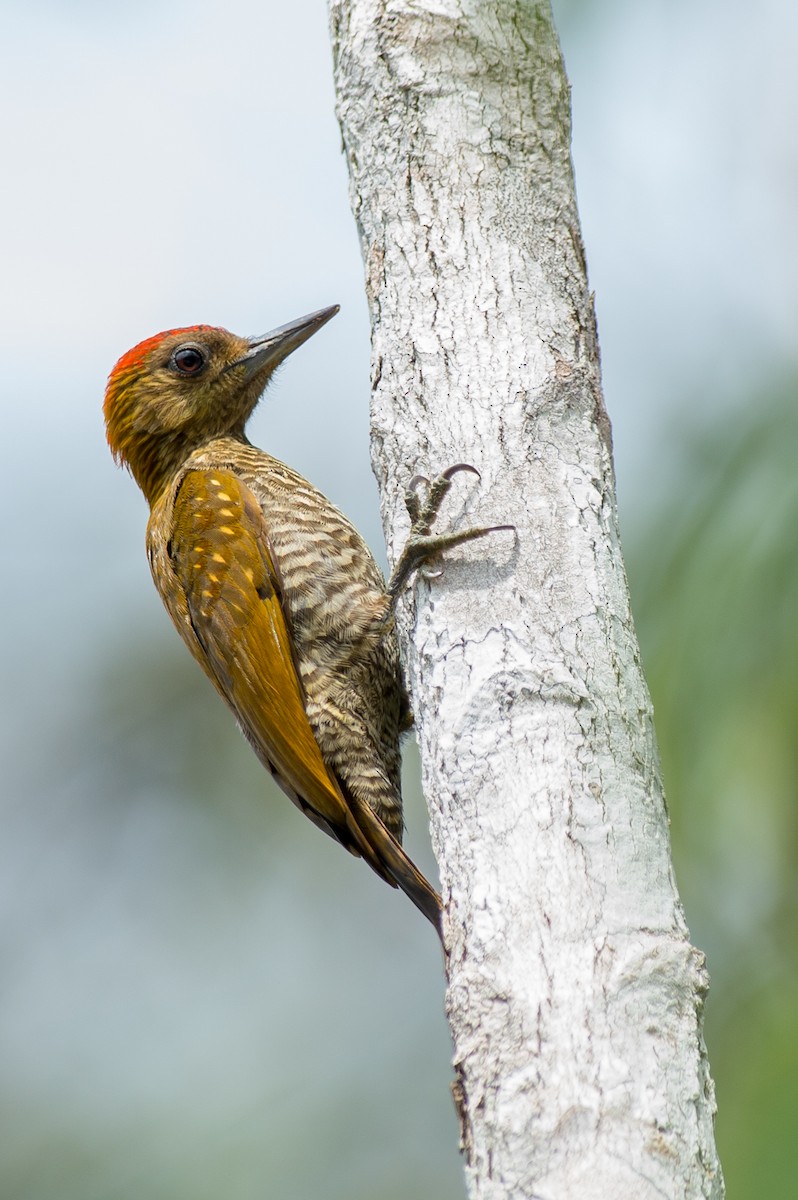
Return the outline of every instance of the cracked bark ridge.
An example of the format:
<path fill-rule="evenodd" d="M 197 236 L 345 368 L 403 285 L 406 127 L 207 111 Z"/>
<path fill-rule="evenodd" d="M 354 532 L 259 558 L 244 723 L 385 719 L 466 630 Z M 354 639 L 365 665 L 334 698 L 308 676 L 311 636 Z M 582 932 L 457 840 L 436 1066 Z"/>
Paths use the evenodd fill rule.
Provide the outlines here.
<path fill-rule="evenodd" d="M 403 498 L 408 480 L 464 461 L 480 469 L 481 482 L 459 476 L 438 523 L 515 524 L 517 538 L 496 534 L 447 554 L 442 576 L 418 580 L 400 599 L 398 616 L 447 915 L 447 1008 L 454 1044 L 455 1090 L 470 1195 L 481 1200 L 643 1200 L 724 1195 L 713 1135 L 714 1096 L 701 1029 L 707 979 L 702 956 L 691 946 L 671 868 L 668 826 L 648 693 L 641 671 L 618 535 L 609 427 L 603 403 L 593 304 L 587 282 L 570 159 L 570 97 L 549 4 L 525 0 L 330 0 L 338 108 L 364 262 L 372 326 L 372 448 L 390 557 L 395 562 L 409 528 Z"/>

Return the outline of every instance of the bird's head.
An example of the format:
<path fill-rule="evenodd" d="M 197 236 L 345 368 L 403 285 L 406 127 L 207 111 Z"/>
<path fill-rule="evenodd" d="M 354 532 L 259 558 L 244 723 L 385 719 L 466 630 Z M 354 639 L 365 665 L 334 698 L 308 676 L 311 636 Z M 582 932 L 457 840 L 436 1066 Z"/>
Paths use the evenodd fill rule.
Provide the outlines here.
<path fill-rule="evenodd" d="M 127 465 L 151 504 L 191 451 L 217 437 L 228 435 L 243 437 L 245 425 L 277 366 L 339 311 L 337 305 L 299 319 L 257 338 L 241 338 L 221 328 L 201 325 L 162 332 L 138 344 L 120 359 L 109 376 L 104 405 L 107 438 L 115 460 Z"/>

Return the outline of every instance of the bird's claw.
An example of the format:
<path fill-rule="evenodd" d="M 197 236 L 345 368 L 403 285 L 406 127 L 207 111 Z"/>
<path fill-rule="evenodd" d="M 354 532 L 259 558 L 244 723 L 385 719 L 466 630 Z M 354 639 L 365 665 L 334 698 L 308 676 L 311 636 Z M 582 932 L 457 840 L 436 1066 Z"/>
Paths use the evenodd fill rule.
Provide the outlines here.
<path fill-rule="evenodd" d="M 469 529 L 461 532 L 434 536 L 430 534 L 431 527 L 437 517 L 443 500 L 451 487 L 454 476 L 461 472 L 469 472 L 481 480 L 481 474 L 474 466 L 464 463 L 458 463 L 446 469 L 431 482 L 427 477 L 419 474 L 412 478 L 405 492 L 405 502 L 411 522 L 411 530 L 388 586 L 389 593 L 395 599 L 411 574 L 431 558 L 444 550 L 496 531 L 515 530 L 515 526 L 505 525 Z M 416 490 L 420 483 L 427 484 L 427 495 L 422 503 Z M 436 578 L 442 574 L 442 568 L 431 573 L 425 572 L 428 578 Z"/>
<path fill-rule="evenodd" d="M 467 472 L 472 473 L 478 477 L 481 481 L 481 474 L 477 468 L 470 464 L 464 463 L 459 463 L 451 466 L 442 472 L 442 477 L 450 481 L 454 475 L 460 472 Z"/>
<path fill-rule="evenodd" d="M 426 535 L 437 516 L 442 502 L 449 490 L 454 476 L 461 472 L 473 473 L 481 481 L 481 473 L 473 466 L 466 463 L 457 463 L 447 468 L 431 481 L 422 474 L 415 474 L 407 486 L 405 493 L 405 503 L 411 522 L 411 537 L 415 534 Z M 427 485 L 427 493 L 423 503 L 418 496 L 417 489 L 420 484 Z"/>
<path fill-rule="evenodd" d="M 426 476 L 419 474 L 415 474 L 408 484 L 405 491 L 405 505 L 413 527 L 419 522 L 421 514 L 421 504 L 416 489 L 420 483 L 426 484 L 429 488 L 430 482 Z"/>

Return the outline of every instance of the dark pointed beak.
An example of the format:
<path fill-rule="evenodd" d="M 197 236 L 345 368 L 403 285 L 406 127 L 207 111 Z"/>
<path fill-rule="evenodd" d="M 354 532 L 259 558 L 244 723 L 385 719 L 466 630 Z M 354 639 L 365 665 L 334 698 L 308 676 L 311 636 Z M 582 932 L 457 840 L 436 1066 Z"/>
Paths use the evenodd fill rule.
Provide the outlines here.
<path fill-rule="evenodd" d="M 250 350 L 232 366 L 244 366 L 247 381 L 266 367 L 273 369 L 298 347 L 306 341 L 335 315 L 339 312 L 339 305 L 334 305 L 305 316 L 271 331 L 267 334 L 249 339 Z"/>

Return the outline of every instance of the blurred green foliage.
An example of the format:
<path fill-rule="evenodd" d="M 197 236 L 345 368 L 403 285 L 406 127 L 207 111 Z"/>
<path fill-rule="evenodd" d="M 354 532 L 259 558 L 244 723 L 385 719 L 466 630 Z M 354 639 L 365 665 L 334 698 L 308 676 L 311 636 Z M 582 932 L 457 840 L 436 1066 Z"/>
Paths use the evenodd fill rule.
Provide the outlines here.
<path fill-rule="evenodd" d="M 681 478 L 651 528 L 637 531 L 628 552 L 630 583 L 646 672 L 652 694 L 670 812 L 676 872 L 694 941 L 707 952 L 712 982 L 706 1018 L 706 1034 L 719 1105 L 717 1135 L 730 1197 L 786 1197 L 795 1195 L 795 1130 L 798 1126 L 798 535 L 798 380 L 751 398 L 746 410 L 698 435 L 689 433 Z"/>

